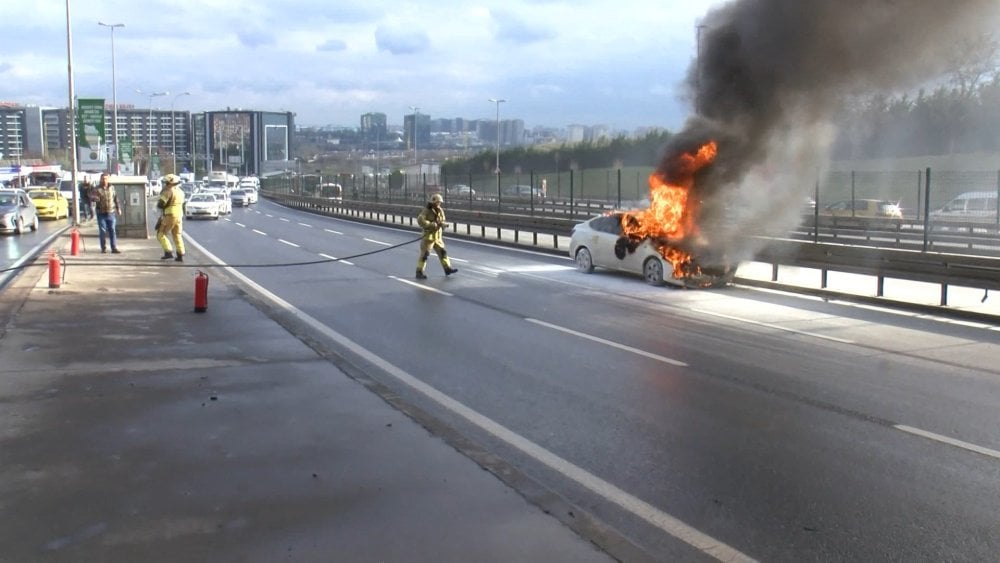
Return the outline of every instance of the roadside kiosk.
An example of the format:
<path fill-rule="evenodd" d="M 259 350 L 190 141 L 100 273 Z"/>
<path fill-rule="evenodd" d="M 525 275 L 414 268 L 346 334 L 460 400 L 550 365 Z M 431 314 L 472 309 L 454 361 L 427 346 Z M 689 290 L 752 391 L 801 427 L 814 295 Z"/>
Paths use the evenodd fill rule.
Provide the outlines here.
<path fill-rule="evenodd" d="M 126 238 L 149 238 L 148 232 L 147 180 L 146 176 L 118 176 L 112 175 L 109 182 L 114 186 L 123 208 L 117 226 L 118 236 Z"/>

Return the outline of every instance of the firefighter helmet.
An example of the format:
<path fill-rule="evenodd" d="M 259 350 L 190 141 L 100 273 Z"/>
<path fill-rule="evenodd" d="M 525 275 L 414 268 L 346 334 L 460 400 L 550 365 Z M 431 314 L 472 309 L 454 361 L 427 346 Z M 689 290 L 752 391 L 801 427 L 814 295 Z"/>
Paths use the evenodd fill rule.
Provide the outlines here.
<path fill-rule="evenodd" d="M 166 174 L 162 179 L 162 183 L 165 185 L 173 185 L 181 183 L 181 179 L 178 175 L 174 174 Z"/>
<path fill-rule="evenodd" d="M 443 203 L 443 198 L 441 194 L 440 193 L 436 193 L 431 196 L 430 201 L 432 203 Z"/>

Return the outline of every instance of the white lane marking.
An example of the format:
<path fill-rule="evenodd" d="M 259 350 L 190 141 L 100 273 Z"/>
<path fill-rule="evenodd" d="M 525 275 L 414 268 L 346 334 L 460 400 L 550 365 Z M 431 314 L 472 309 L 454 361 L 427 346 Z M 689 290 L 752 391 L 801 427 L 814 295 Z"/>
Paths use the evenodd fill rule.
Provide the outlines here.
<path fill-rule="evenodd" d="M 340 263 L 348 265 L 353 265 L 355 264 L 349 261 L 338 259 L 337 257 L 333 256 L 327 254 L 319 253 L 319 256 L 332 260 L 334 260 Z"/>
<path fill-rule="evenodd" d="M 622 350 L 672 365 L 683 367 L 689 365 L 684 362 L 611 341 L 605 339 L 539 320 L 531 318 L 525 318 L 526 321 L 569 334 L 596 342 Z"/>
<path fill-rule="evenodd" d="M 237 222 L 235 222 L 236 225 L 245 228 L 246 226 L 247 225 Z"/>
<path fill-rule="evenodd" d="M 1000 459 L 1000 451 L 995 450 L 977 445 L 913 427 L 899 424 L 892 426 L 898 430 L 939 442 L 998 459 Z"/>
<path fill-rule="evenodd" d="M 268 213 L 265 213 L 266 217 L 270 217 L 269 218 L 273 217 L 273 215 Z"/>
<path fill-rule="evenodd" d="M 344 234 L 342 232 L 324 228 L 324 231 L 334 234 L 340 235 Z"/>
<path fill-rule="evenodd" d="M 252 229 L 252 231 L 258 234 L 262 235 L 267 236 L 267 233 L 261 231 L 256 229 Z"/>
<path fill-rule="evenodd" d="M 410 280 L 405 279 L 394 276 L 387 276 L 390 278 L 423 290 L 432 292 L 447 296 L 453 296 L 453 294 L 448 292 L 443 291 L 432 287 L 417 283 Z"/>
<path fill-rule="evenodd" d="M 854 344 L 854 341 L 830 336 L 806 331 L 799 330 L 771 323 L 763 322 L 706 310 L 692 308 L 691 311 L 696 313 L 708 315 L 749 324 L 771 328 L 776 330 L 788 332 L 846 344 Z"/>
<path fill-rule="evenodd" d="M 392 246 L 392 244 L 367 238 L 363 238 L 363 240 L 369 242 L 380 245 L 387 246 Z"/>
<path fill-rule="evenodd" d="M 287 245 L 292 246 L 300 249 L 300 245 L 279 238 L 278 241 Z"/>
<path fill-rule="evenodd" d="M 298 222 L 298 225 L 303 226 L 308 228 L 312 228 L 312 225 L 300 222 Z"/>
<path fill-rule="evenodd" d="M 719 540 L 696 529 L 669 514 L 549 451 L 445 394 L 332 329 L 306 313 L 296 308 L 231 267 L 225 266 L 224 262 L 196 242 L 191 241 L 193 246 L 251 288 L 309 326 L 368 362 L 484 431 L 501 440 L 608 501 L 644 520 L 668 534 L 720 561 L 731 562 L 752 562 L 756 560 Z"/>
<path fill-rule="evenodd" d="M 285 222 L 290 222 L 290 220 L 284 217 L 280 217 L 279 220 Z"/>
<path fill-rule="evenodd" d="M 470 262 L 468 260 L 452 257 L 448 256 L 451 261 L 462 263 L 466 263 Z"/>

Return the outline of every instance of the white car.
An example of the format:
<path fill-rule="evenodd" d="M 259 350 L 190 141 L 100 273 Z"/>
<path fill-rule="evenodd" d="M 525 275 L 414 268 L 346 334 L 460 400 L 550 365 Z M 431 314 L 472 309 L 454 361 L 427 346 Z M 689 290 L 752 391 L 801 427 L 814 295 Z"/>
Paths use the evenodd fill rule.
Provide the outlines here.
<path fill-rule="evenodd" d="M 210 218 L 218 221 L 220 215 L 220 204 L 218 199 L 212 194 L 194 194 L 184 202 L 184 214 L 187 219 L 202 218 Z"/>
<path fill-rule="evenodd" d="M 213 195 L 219 203 L 219 210 L 220 214 L 227 214 L 227 215 L 232 213 L 232 204 L 231 200 L 227 194 L 222 192 L 218 192 L 214 193 L 210 193 L 207 195 Z"/>
<path fill-rule="evenodd" d="M 694 247 L 685 249 L 694 256 L 694 264 L 687 275 L 675 278 L 673 265 L 663 257 L 657 245 L 658 239 L 649 238 L 637 239 L 623 235 L 622 222 L 623 212 L 595 217 L 573 227 L 569 253 L 576 263 L 578 271 L 590 274 L 597 267 L 622 271 L 642 275 L 646 282 L 653 285 L 668 283 L 675 286 L 697 288 L 722 286 L 732 282 L 736 272 L 736 264 L 730 264 L 706 246 L 690 243 L 685 246 Z"/>
<path fill-rule="evenodd" d="M 240 188 L 246 193 L 247 197 L 248 204 L 253 204 L 257 203 L 259 198 L 257 188 L 247 183 L 242 184 Z"/>

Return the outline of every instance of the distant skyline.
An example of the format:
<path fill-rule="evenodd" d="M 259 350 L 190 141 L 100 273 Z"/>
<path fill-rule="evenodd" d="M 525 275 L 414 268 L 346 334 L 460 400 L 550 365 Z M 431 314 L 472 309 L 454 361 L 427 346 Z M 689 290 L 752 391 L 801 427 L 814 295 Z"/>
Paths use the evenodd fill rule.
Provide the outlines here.
<path fill-rule="evenodd" d="M 413 105 L 434 118 L 494 119 L 496 107 L 488 98 L 504 98 L 500 119 L 523 119 L 525 127 L 605 124 L 616 131 L 651 126 L 679 129 L 691 111 L 682 83 L 696 52 L 695 26 L 710 8 L 726 3 L 721 0 L 686 1 L 530 0 L 463 2 L 450 0 L 405 2 L 292 0 L 285 2 L 245 0 L 236 5 L 220 0 L 154 0 L 146 2 L 71 0 L 75 94 L 112 100 L 111 31 L 96 22 L 126 24 L 114 31 L 117 102 L 149 108 L 150 97 L 136 92 L 168 91 L 172 94 L 152 99 L 153 108 L 198 112 L 239 108 L 296 113 L 296 125 L 308 127 L 338 126 L 357 127 L 362 113 L 385 112 L 390 123 L 400 123 Z M 65 4 L 48 2 L 26 7 L 0 21 L 5 47 L 0 56 L 0 101 L 64 108 L 68 103 Z"/>

